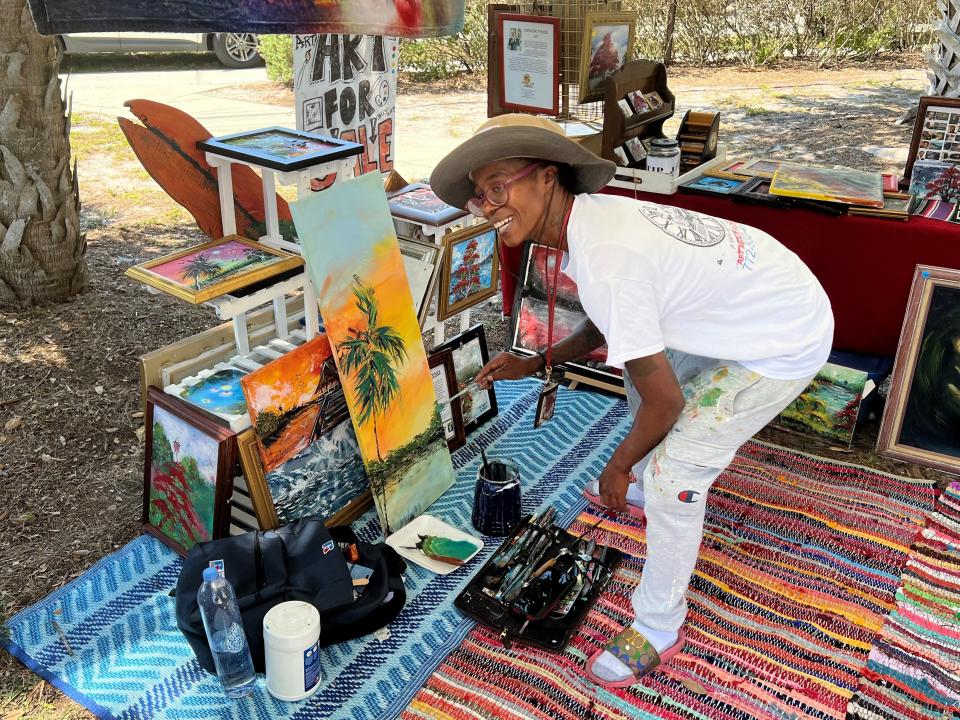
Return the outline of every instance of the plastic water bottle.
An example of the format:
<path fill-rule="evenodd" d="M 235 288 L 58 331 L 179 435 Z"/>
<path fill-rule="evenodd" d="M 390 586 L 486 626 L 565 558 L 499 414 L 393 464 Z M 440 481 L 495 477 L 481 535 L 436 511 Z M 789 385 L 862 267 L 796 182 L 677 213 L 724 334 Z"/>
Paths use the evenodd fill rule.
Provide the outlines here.
<path fill-rule="evenodd" d="M 198 592 L 198 602 L 206 634 L 218 675 L 226 695 L 231 698 L 241 698 L 251 693 L 255 685 L 256 677 L 234 590 L 229 581 L 220 576 L 216 568 L 210 567 L 203 570 L 203 582 Z"/>

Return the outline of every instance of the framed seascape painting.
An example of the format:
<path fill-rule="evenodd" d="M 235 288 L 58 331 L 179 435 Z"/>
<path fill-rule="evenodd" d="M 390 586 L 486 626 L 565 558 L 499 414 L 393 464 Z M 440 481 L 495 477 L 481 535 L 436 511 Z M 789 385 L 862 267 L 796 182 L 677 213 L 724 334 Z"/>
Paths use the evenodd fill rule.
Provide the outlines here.
<path fill-rule="evenodd" d="M 391 215 L 403 219 L 432 226 L 441 226 L 467 216 L 468 212 L 446 204 L 434 193 L 428 184 L 416 182 L 389 194 L 388 199 Z"/>
<path fill-rule="evenodd" d="M 519 289 L 515 296 L 511 325 L 511 350 L 529 355 L 546 349 L 548 334 L 548 289 L 555 273 L 556 252 L 549 247 L 527 242 L 521 266 Z M 557 273 L 556 301 L 554 312 L 553 345 L 565 338 L 587 317 L 580 302 L 576 284 L 563 273 Z M 605 386 L 609 385 L 619 392 L 622 387 L 622 370 L 606 365 L 607 350 L 604 346 L 591 352 L 587 357 L 564 364 L 566 376 Z"/>
<path fill-rule="evenodd" d="M 298 455 L 328 430 L 348 417 L 346 402 L 333 357 L 330 343 L 326 335 L 320 335 L 243 377 L 241 381 L 264 470 L 267 474 Z"/>
<path fill-rule="evenodd" d="M 184 402 L 152 387 L 148 390 L 146 417 L 146 443 L 142 521 L 144 529 L 180 554 L 185 555 L 195 544 L 225 536 L 229 523 L 229 504 L 236 461 L 235 434 Z"/>
<path fill-rule="evenodd" d="M 458 391 L 455 367 L 452 350 L 441 350 L 433 353 L 428 357 L 435 393 L 448 446 L 451 451 L 458 449 L 466 443 L 465 427 L 462 412 L 462 402 L 461 398 L 450 399 L 455 397 Z"/>
<path fill-rule="evenodd" d="M 304 265 L 303 260 L 297 256 L 236 235 L 231 235 L 128 268 L 125 273 L 128 277 L 196 305 Z"/>
<path fill-rule="evenodd" d="M 592 12 L 588 11 L 584 20 L 584 28 L 581 44 L 581 61 L 579 79 L 579 103 L 603 100 L 603 81 L 622 67 L 624 63 L 631 59 L 634 45 L 634 33 L 636 22 L 636 13 L 622 12 Z"/>
<path fill-rule="evenodd" d="M 363 148 L 360 144 L 331 137 L 275 126 L 212 138 L 198 143 L 198 147 L 209 152 L 282 172 L 293 171 L 360 154 Z"/>
<path fill-rule="evenodd" d="M 293 202 L 291 208 L 303 247 L 308 272 L 317 290 L 319 307 L 342 383 L 348 408 L 384 535 L 389 535 L 423 513 L 437 498 L 452 486 L 455 478 L 420 329 L 382 182 L 377 173 L 369 173 Z M 349 242 L 329 242 L 336 237 L 349 238 Z"/>
<path fill-rule="evenodd" d="M 827 363 L 800 395 L 779 414 L 777 423 L 785 427 L 821 436 L 850 446 L 863 398 L 868 390 L 868 372 L 831 363 Z"/>
<path fill-rule="evenodd" d="M 496 230 L 490 223 L 481 223 L 444 236 L 444 259 L 437 313 L 437 321 L 443 321 L 493 296 L 496 292 L 499 267 Z"/>
<path fill-rule="evenodd" d="M 322 517 L 328 526 L 350 523 L 370 506 L 372 502 L 368 480 L 350 419 L 346 416 L 341 422 L 327 429 L 299 454 L 265 474 L 261 461 L 256 434 L 252 428 L 240 434 L 237 438 L 240 461 L 254 513 L 260 529 L 273 529 L 302 517 L 315 516 Z"/>
<path fill-rule="evenodd" d="M 882 419 L 877 446 L 878 452 L 903 460 L 929 466 L 949 473 L 960 474 L 960 344 L 960 270 L 923 266 L 916 267 L 893 370 L 892 381 Z"/>
<path fill-rule="evenodd" d="M 460 397 L 463 420 L 467 434 L 497 415 L 498 411 L 495 391 L 492 386 L 488 391 L 476 386 L 469 388 L 479 372 L 489 359 L 483 324 L 477 324 L 466 331 L 436 347 L 435 352 L 446 350 L 452 351 L 456 380 L 456 393 L 471 388 Z"/>
<path fill-rule="evenodd" d="M 419 323 L 422 328 L 428 316 L 432 298 L 434 297 L 441 273 L 444 250 L 442 246 L 410 240 L 398 238 L 401 255 L 414 303 Z"/>

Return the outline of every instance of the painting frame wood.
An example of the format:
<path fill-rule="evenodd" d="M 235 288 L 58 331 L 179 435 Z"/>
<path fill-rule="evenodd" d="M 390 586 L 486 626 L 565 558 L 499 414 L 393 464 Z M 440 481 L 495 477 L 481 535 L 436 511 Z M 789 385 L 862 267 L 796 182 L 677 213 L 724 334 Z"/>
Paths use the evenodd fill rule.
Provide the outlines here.
<path fill-rule="evenodd" d="M 240 464 L 257 521 L 261 530 L 274 529 L 281 526 L 260 457 L 255 432 L 250 428 L 237 435 L 237 445 Z M 323 520 L 327 527 L 349 524 L 373 505 L 372 495 L 368 487 L 364 492 L 332 515 Z"/>
<path fill-rule="evenodd" d="M 448 205 L 437 197 L 428 183 L 410 183 L 397 190 L 388 193 L 387 198 L 391 214 L 394 217 L 409 221 L 434 227 L 439 227 L 469 216 L 468 211 Z M 429 191 L 431 196 L 444 207 L 435 212 L 421 210 L 414 206 L 404 204 L 402 198 L 410 194 L 420 192 L 422 196 L 424 191 Z"/>
<path fill-rule="evenodd" d="M 579 103 L 583 104 L 588 102 L 605 100 L 603 81 L 606 76 L 598 81 L 595 87 L 590 88 L 590 68 L 595 52 L 592 47 L 595 28 L 599 26 L 627 26 L 627 40 L 624 52 L 617 67 L 612 69 L 608 76 L 620 69 L 633 58 L 637 18 L 636 13 L 623 12 L 587 11 L 584 20 L 583 33 L 581 39 L 581 56 L 578 77 Z"/>
<path fill-rule="evenodd" d="M 487 300 L 496 294 L 499 275 L 499 256 L 497 232 L 491 223 L 484 222 L 447 234 L 443 239 L 443 260 L 437 308 L 437 321 L 442 322 L 469 308 Z M 451 302 L 451 284 L 455 271 L 453 267 L 456 255 L 456 247 L 482 236 L 491 236 L 490 270 L 488 283 L 479 290 L 469 294 L 463 298 Z"/>
<path fill-rule="evenodd" d="M 556 117 L 560 114 L 560 66 L 561 18 L 544 15 L 527 15 L 509 12 L 499 12 L 495 14 L 496 23 L 494 31 L 497 39 L 496 45 L 499 76 L 498 101 L 501 108 L 506 111 L 516 111 L 548 115 Z M 515 49 L 505 39 L 506 23 L 541 25 L 550 28 L 550 39 L 546 59 L 549 67 L 541 74 L 550 77 L 550 102 L 538 105 L 529 103 L 507 100 L 507 54 Z"/>
<path fill-rule="evenodd" d="M 446 350 L 454 351 L 454 363 L 457 367 L 457 351 L 471 343 L 477 342 L 482 366 L 489 362 L 489 356 L 483 323 L 478 323 L 465 331 L 434 348 L 434 352 Z M 468 434 L 496 416 L 498 411 L 495 389 L 491 386 L 489 390 L 481 391 L 485 393 L 489 408 L 472 419 L 464 418 L 465 432 Z M 457 379 L 457 392 L 463 390 L 466 385 L 458 374 Z"/>
<path fill-rule="evenodd" d="M 270 247 L 263 244 L 238 235 L 229 235 L 216 240 L 209 241 L 132 266 L 124 272 L 127 277 L 164 292 L 194 305 L 198 305 L 211 299 L 303 266 L 303 261 L 300 256 Z M 192 289 L 157 273 L 152 269 L 191 255 L 199 255 L 208 250 L 213 250 L 231 242 L 235 242 L 279 259 L 263 267 L 232 275 L 219 282 L 197 289 Z"/>
<path fill-rule="evenodd" d="M 190 548 L 173 538 L 150 520 L 150 513 L 154 480 L 152 474 L 155 448 L 153 427 L 157 407 L 217 445 L 217 460 L 215 466 L 213 504 L 209 540 L 225 537 L 229 533 L 230 511 L 230 500 L 236 462 L 236 434 L 186 402 L 165 393 L 154 385 L 148 389 L 145 419 L 145 452 L 141 525 L 143 530 L 156 538 L 182 556 L 186 555 Z"/>
<path fill-rule="evenodd" d="M 198 142 L 197 146 L 201 149 L 217 155 L 282 172 L 294 171 L 361 154 L 363 146 L 355 142 L 279 126 L 271 126 L 262 128 L 214 137 Z M 292 139 L 296 138 L 305 143 L 310 142 L 326 146 L 326 147 L 291 158 L 260 150 L 253 146 L 239 145 L 237 141 L 265 138 L 269 134 L 285 136 Z"/>
<path fill-rule="evenodd" d="M 903 438 L 906 422 L 912 406 L 913 415 L 937 416 L 931 407 L 917 408 L 922 402 L 919 396 L 925 389 L 919 386 L 917 397 L 913 393 L 919 363 L 937 350 L 936 333 L 929 330 L 934 293 L 940 288 L 948 289 L 952 301 L 960 296 L 960 270 L 918 265 L 915 271 L 893 369 L 891 384 L 878 433 L 877 452 L 890 457 L 931 467 L 949 473 L 960 474 L 960 446 L 954 433 L 956 455 L 911 444 Z M 960 305 L 954 305 L 952 311 L 948 311 L 948 319 L 960 326 Z M 917 405 L 912 405 L 914 398 L 918 399 Z"/>
<path fill-rule="evenodd" d="M 446 390 L 446 397 L 437 396 L 438 402 L 442 407 L 445 403 L 449 409 L 451 428 L 445 427 L 448 448 L 453 452 L 466 444 L 466 432 L 462 412 L 462 402 L 460 398 L 449 400 L 458 393 L 455 367 L 452 350 L 436 350 L 428 354 L 428 364 L 432 371 L 438 368 L 442 369 L 444 386 Z M 447 423 L 443 416 L 443 410 L 441 410 L 441 420 Z"/>

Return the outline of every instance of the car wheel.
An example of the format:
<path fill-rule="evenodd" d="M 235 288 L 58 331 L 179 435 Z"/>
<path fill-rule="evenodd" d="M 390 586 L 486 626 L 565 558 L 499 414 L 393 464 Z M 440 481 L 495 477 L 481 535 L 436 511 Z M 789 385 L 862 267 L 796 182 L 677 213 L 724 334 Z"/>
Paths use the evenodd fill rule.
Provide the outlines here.
<path fill-rule="evenodd" d="M 231 68 L 248 68 L 258 65 L 261 61 L 257 36 L 249 33 L 218 33 L 214 37 L 212 43 L 213 49 L 219 61 L 225 66 Z"/>

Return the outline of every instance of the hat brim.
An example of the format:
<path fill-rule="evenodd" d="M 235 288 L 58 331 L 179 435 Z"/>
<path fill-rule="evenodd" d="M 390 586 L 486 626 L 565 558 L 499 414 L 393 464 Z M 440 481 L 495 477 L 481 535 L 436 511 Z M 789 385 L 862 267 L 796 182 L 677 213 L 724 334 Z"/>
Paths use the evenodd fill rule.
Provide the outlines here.
<path fill-rule="evenodd" d="M 430 176 L 430 185 L 435 194 L 446 203 L 458 208 L 465 208 L 468 200 L 476 193 L 470 173 L 492 162 L 510 158 L 528 158 L 571 165 L 575 173 L 574 193 L 593 193 L 608 184 L 615 174 L 616 164 L 601 158 L 567 137 L 543 128 L 516 126 L 495 128 L 478 133 L 447 154 L 437 165 Z"/>

